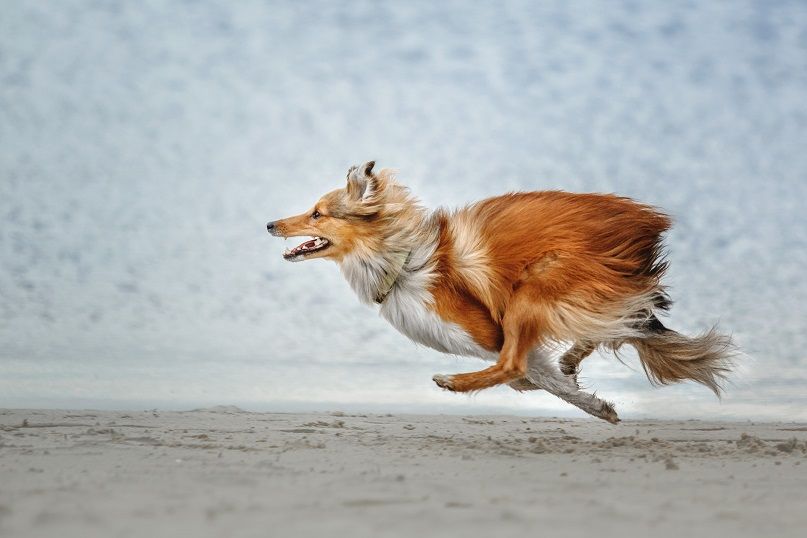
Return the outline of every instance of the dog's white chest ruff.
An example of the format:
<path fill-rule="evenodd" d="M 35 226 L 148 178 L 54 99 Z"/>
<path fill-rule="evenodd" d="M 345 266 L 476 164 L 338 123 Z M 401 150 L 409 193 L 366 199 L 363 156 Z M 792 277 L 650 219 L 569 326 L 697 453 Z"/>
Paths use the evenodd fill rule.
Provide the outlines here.
<path fill-rule="evenodd" d="M 432 299 L 430 294 L 424 289 L 413 289 L 409 286 L 403 285 L 395 288 L 389 295 L 381 306 L 380 314 L 401 333 L 416 342 L 441 352 L 464 356 L 471 356 L 495 360 L 495 355 L 487 351 L 476 343 L 468 333 L 457 324 L 443 320 L 439 315 L 428 307 Z"/>
<path fill-rule="evenodd" d="M 443 319 L 430 307 L 434 300 L 429 290 L 434 278 L 433 265 L 430 261 L 436 247 L 436 237 L 416 246 L 407 258 L 410 265 L 418 269 L 402 268 L 392 287 L 383 299 L 379 314 L 401 333 L 416 342 L 444 353 L 495 360 L 497 356 L 480 347 L 461 326 Z M 343 273 L 353 289 L 365 303 L 371 304 L 378 295 L 378 291 L 382 285 L 388 264 L 385 259 L 354 255 L 343 260 L 340 265 Z"/>

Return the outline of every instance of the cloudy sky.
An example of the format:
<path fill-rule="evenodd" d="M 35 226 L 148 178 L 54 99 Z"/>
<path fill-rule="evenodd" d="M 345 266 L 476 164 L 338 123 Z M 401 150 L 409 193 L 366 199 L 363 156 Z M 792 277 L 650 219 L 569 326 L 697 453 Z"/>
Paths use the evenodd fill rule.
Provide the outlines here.
<path fill-rule="evenodd" d="M 668 325 L 692 333 L 719 321 L 748 354 L 722 403 L 698 385 L 652 389 L 631 357 L 624 366 L 607 354 L 584 363 L 584 384 L 616 402 L 623 416 L 807 419 L 807 282 L 807 4 L 800 2 L 325 2 L 7 2 L 0 17 L 0 407 L 186 408 L 227 403 L 251 409 L 364 409 L 380 411 L 499 412 L 580 416 L 579 412 L 544 394 L 518 394 L 504 387 L 470 397 L 443 393 L 431 384 L 431 374 L 478 370 L 479 360 L 444 356 L 408 342 L 355 298 L 333 264 L 319 260 L 297 265 L 282 261 L 283 241 L 266 235 L 265 221 L 307 209 L 320 193 L 340 186 L 348 165 L 371 159 L 400 171 L 400 176 L 428 206 L 454 206 L 509 190 L 557 189 L 617 192 L 663 207 L 675 216 L 676 227 L 669 237 L 673 311 Z"/>

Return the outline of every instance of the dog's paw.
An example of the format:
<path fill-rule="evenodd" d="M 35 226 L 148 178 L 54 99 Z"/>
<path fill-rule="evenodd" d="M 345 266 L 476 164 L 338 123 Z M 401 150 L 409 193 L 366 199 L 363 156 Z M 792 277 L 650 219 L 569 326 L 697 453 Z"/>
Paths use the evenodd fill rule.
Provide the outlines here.
<path fill-rule="evenodd" d="M 454 391 L 453 384 L 453 376 L 440 374 L 433 375 L 433 381 L 440 387 L 444 389 Z"/>
<path fill-rule="evenodd" d="M 613 404 L 607 402 L 603 402 L 600 411 L 597 415 L 599 419 L 600 418 L 612 424 L 616 424 L 620 422 L 620 419 L 615 409 L 614 408 Z"/>

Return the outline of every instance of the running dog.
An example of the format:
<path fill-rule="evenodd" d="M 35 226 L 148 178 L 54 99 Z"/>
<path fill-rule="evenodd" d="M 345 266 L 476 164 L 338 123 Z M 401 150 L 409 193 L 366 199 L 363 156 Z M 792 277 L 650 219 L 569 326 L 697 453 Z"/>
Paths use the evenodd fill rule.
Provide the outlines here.
<path fill-rule="evenodd" d="M 408 338 L 444 353 L 483 358 L 496 363 L 482 371 L 432 377 L 437 386 L 456 392 L 477 391 L 505 383 L 519 391 L 543 389 L 595 416 L 613 423 L 620 421 L 612 404 L 579 389 L 577 375 L 581 361 L 598 348 L 616 351 L 625 344 L 633 346 L 650 381 L 657 385 L 693 379 L 720 395 L 720 383 L 729 370 L 733 346 L 729 338 L 712 329 L 696 337 L 687 337 L 662 325 L 656 314 L 668 310 L 672 303 L 661 281 L 667 267 L 661 235 L 671 227 L 670 218 L 653 207 L 610 194 L 577 194 L 555 191 L 513 193 L 486 199 L 455 211 L 424 209 L 388 168 L 374 172 L 374 161 L 349 168 L 346 187 L 327 193 L 306 213 L 268 223 L 267 228 L 272 235 L 314 237 L 282 254 L 290 262 L 321 258 L 334 260 L 362 302 L 379 305 L 381 316 Z M 558 361 L 551 352 L 560 346 L 566 349 Z"/>

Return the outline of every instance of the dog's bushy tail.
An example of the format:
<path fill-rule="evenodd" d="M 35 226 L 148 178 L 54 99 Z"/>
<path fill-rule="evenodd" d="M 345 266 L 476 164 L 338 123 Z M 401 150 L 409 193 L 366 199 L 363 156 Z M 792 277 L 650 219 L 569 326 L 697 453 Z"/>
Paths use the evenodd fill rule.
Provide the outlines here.
<path fill-rule="evenodd" d="M 652 317 L 645 337 L 628 340 L 637 349 L 642 366 L 650 381 L 655 384 L 664 385 L 684 380 L 693 380 L 708 387 L 719 397 L 722 389 L 722 383 L 732 368 L 732 359 L 736 352 L 730 337 L 717 332 L 716 327 L 696 337 L 688 337 L 665 327 L 656 319 Z"/>

